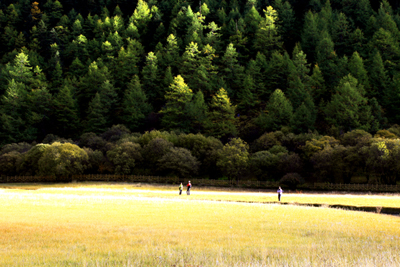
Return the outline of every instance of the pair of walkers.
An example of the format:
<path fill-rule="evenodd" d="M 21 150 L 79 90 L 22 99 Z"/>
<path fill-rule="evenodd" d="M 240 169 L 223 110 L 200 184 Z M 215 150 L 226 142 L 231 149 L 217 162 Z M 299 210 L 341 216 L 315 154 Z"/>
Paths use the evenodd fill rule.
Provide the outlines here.
<path fill-rule="evenodd" d="M 190 190 L 192 186 L 190 181 L 188 181 L 187 188 L 187 195 L 190 195 Z M 183 184 L 181 183 L 179 187 L 179 195 L 183 194 L 182 193 L 183 188 Z"/>

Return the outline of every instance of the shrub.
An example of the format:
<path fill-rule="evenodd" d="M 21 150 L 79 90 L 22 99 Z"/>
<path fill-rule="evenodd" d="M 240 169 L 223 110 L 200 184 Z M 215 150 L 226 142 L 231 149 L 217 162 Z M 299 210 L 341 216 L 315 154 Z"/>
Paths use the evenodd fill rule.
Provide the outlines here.
<path fill-rule="evenodd" d="M 75 144 L 55 142 L 45 149 L 43 154 L 38 163 L 39 167 L 39 173 L 42 175 L 51 175 L 62 176 L 78 174 L 82 174 L 86 168 L 88 159 L 89 159 L 88 154 L 82 149 Z"/>
<path fill-rule="evenodd" d="M 145 164 L 152 166 L 156 164 L 158 160 L 162 158 L 166 153 L 170 151 L 170 149 L 175 146 L 170 142 L 162 138 L 156 137 L 158 138 L 153 139 L 146 145 L 144 147 L 142 151 L 142 154 L 145 161 Z"/>
<path fill-rule="evenodd" d="M 169 152 L 168 152 L 158 161 L 158 165 L 159 169 L 169 172 L 170 175 L 176 175 L 180 177 L 184 177 L 191 176 L 197 174 L 200 164 L 198 160 L 192 155 L 190 151 L 184 148 L 171 148 Z"/>
<path fill-rule="evenodd" d="M 304 184 L 305 182 L 303 178 L 302 178 L 300 174 L 296 173 L 288 173 L 282 177 L 279 182 L 291 188 L 295 188 L 298 186 L 296 185 Z"/>
<path fill-rule="evenodd" d="M 107 156 L 112 163 L 114 164 L 115 168 L 115 174 L 131 174 L 135 166 L 136 162 L 142 160 L 142 156 L 140 152 L 142 147 L 138 144 L 130 142 L 125 142 L 117 145 L 112 149 L 107 152 Z"/>
<path fill-rule="evenodd" d="M 93 132 L 89 132 L 81 135 L 81 136 L 78 143 L 80 147 L 85 147 L 90 148 L 94 150 L 103 150 L 105 146 L 106 142 L 104 139 L 98 136 L 94 133 Z"/>
<path fill-rule="evenodd" d="M 166 140 L 174 144 L 174 145 L 178 143 L 178 137 L 175 132 L 170 132 L 162 131 L 162 132 L 155 130 L 153 130 L 149 132 L 145 132 L 138 140 L 138 143 L 143 146 L 146 145 L 152 140 L 156 138 L 161 138 Z"/>
<path fill-rule="evenodd" d="M 1 155 L 14 151 L 21 153 L 23 153 L 31 149 L 32 145 L 29 144 L 25 142 L 20 142 L 22 143 L 16 143 L 8 144 L 3 146 L 0 151 L 0 155 Z"/>
<path fill-rule="evenodd" d="M 17 174 L 16 169 L 16 164 L 19 159 L 20 161 L 21 155 L 19 152 L 15 151 L 11 151 L 11 152 L 0 155 L 0 174 L 3 175 L 12 176 Z"/>
<path fill-rule="evenodd" d="M 398 137 L 398 136 L 391 132 L 387 130 L 379 130 L 375 135 L 374 137 L 377 138 L 393 139 L 397 139 Z"/>
<path fill-rule="evenodd" d="M 48 144 L 37 144 L 37 145 L 33 147 L 27 152 L 22 155 L 20 160 L 17 163 L 17 170 L 18 174 L 23 175 L 37 175 L 39 172 L 39 161 L 42 156 L 47 148 L 51 146 Z"/>
<path fill-rule="evenodd" d="M 274 133 L 272 132 L 268 132 L 270 133 L 265 133 L 252 144 L 251 149 L 252 152 L 256 152 L 270 149 L 271 148 L 276 145 L 281 145 L 281 144 Z"/>
<path fill-rule="evenodd" d="M 120 139 L 124 136 L 128 134 L 130 134 L 130 130 L 124 125 L 120 124 L 116 125 L 115 125 L 110 128 L 102 134 L 101 135 L 102 138 L 107 141 L 114 142 L 118 141 Z"/>

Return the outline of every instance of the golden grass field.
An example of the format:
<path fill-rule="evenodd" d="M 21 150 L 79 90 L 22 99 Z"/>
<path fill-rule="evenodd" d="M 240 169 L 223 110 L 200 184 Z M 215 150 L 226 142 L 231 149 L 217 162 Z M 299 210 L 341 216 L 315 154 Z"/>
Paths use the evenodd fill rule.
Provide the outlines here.
<path fill-rule="evenodd" d="M 261 202 L 276 201 L 275 193 L 265 193 L 194 189 L 191 196 L 178 196 L 175 187 L 121 184 L 93 184 L 39 185 L 3 185 L 0 189 L 0 266 L 400 266 L 400 217 L 371 213 L 325 208 L 318 208 L 288 205 L 234 202 L 254 198 Z M 372 204 L 399 206 L 399 196 L 361 196 L 339 195 L 329 197 L 365 205 L 364 201 Z M 297 203 L 302 197 L 308 200 L 327 201 L 318 195 L 283 194 L 285 201 L 292 197 Z M 209 201 L 205 198 L 230 201 Z"/>

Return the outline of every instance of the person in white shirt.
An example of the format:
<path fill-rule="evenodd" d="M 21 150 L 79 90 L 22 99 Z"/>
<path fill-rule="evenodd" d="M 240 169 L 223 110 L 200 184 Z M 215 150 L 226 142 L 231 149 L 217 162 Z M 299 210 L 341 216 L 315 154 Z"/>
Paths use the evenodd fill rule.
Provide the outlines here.
<path fill-rule="evenodd" d="M 281 199 L 281 198 L 283 191 L 280 186 L 277 191 L 278 195 L 278 201 L 282 200 Z"/>

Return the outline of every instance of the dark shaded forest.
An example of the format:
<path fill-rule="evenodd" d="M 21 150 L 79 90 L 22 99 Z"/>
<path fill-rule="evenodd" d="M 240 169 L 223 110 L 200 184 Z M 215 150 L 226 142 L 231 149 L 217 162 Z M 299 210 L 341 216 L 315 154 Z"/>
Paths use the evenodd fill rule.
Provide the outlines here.
<path fill-rule="evenodd" d="M 303 176 L 313 181 L 351 182 L 352 177 L 364 177 L 365 182 L 396 183 L 398 170 L 396 160 L 400 153 L 400 65 L 400 26 L 399 1 L 339 0 L 264 0 L 142 1 L 109 0 L 78 1 L 44 1 L 0 1 L 0 146 L 0 173 L 4 175 L 26 174 L 131 173 L 167 175 L 265 179 L 278 180 L 283 178 L 294 183 L 304 182 Z M 151 140 L 141 141 L 144 136 L 154 136 Z M 61 161 L 67 161 L 64 169 L 59 166 Z M 60 161 L 45 165 L 58 157 Z M 191 166 L 181 167 L 183 161 Z M 152 144 L 153 139 L 162 143 Z M 169 154 L 169 161 L 162 157 Z"/>

